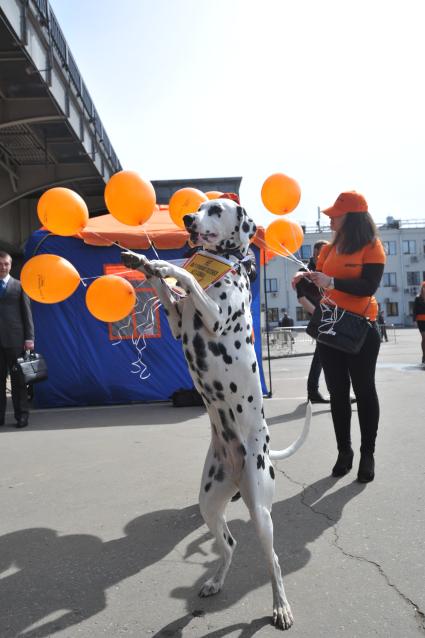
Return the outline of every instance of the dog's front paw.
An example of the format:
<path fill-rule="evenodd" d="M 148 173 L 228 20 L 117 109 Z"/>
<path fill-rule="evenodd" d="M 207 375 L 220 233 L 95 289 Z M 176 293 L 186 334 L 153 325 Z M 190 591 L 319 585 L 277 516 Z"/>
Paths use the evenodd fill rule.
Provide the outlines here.
<path fill-rule="evenodd" d="M 130 251 L 122 251 L 121 254 L 121 262 L 128 268 L 137 269 L 149 261 L 142 255 L 138 255 Z"/>
<path fill-rule="evenodd" d="M 274 626 L 278 629 L 285 630 L 289 629 L 292 625 L 294 621 L 292 613 L 289 604 L 288 604 L 278 607 L 273 610 L 273 622 Z"/>
<path fill-rule="evenodd" d="M 221 589 L 221 583 L 217 581 L 213 578 L 209 578 L 203 585 L 199 593 L 199 597 L 208 597 L 217 594 Z"/>

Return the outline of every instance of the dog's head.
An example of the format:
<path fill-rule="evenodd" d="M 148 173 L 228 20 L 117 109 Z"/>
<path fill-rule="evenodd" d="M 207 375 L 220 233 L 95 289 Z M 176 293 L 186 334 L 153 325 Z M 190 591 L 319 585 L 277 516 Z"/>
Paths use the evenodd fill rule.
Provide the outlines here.
<path fill-rule="evenodd" d="M 197 213 L 185 215 L 183 219 L 186 229 L 189 233 L 192 244 L 202 246 L 206 249 L 224 253 L 238 250 L 244 255 L 248 252 L 250 241 L 256 232 L 256 226 L 253 220 L 249 218 L 244 208 L 234 200 L 221 198 L 202 203 Z"/>

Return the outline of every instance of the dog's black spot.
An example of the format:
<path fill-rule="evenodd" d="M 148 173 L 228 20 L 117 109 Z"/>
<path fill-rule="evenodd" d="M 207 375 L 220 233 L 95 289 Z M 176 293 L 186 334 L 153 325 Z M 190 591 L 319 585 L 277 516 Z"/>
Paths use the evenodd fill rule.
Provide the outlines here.
<path fill-rule="evenodd" d="M 236 410 L 237 408 L 237 412 L 242 413 L 243 409 L 241 405 L 239 404 L 238 403 Z"/>
<path fill-rule="evenodd" d="M 242 230 L 246 233 L 248 233 L 251 229 L 251 228 L 248 222 L 246 221 L 244 221 L 242 225 Z"/>
<path fill-rule="evenodd" d="M 219 326 L 219 322 L 218 321 L 214 324 L 213 331 L 216 332 L 218 330 Z"/>
<path fill-rule="evenodd" d="M 221 382 L 219 381 L 215 381 L 214 380 L 213 385 L 215 389 L 220 391 L 223 390 L 223 386 Z"/>
<path fill-rule="evenodd" d="M 224 470 L 222 465 L 220 465 L 214 477 L 215 480 L 219 482 L 222 482 L 224 479 Z"/>
<path fill-rule="evenodd" d="M 228 315 L 231 315 L 232 311 L 232 307 L 230 306 L 228 306 Z"/>
<path fill-rule="evenodd" d="M 230 417 L 234 422 L 235 420 L 234 414 L 231 408 L 229 408 L 229 413 Z"/>
<path fill-rule="evenodd" d="M 256 371 L 257 366 L 257 362 L 253 362 L 252 366 L 252 370 L 254 374 Z"/>
<path fill-rule="evenodd" d="M 236 393 L 237 391 L 237 385 L 233 382 L 230 383 L 230 388 L 233 393 Z"/>
<path fill-rule="evenodd" d="M 225 399 L 225 395 L 221 392 L 217 392 L 217 399 L 224 401 Z"/>
<path fill-rule="evenodd" d="M 267 446 L 265 443 L 263 446 L 263 451 L 265 454 L 267 450 Z"/>
<path fill-rule="evenodd" d="M 229 535 L 228 542 L 230 546 L 233 546 L 234 542 L 233 538 L 230 536 Z"/>
<path fill-rule="evenodd" d="M 270 475 L 273 480 L 275 479 L 275 474 L 273 466 L 270 465 L 269 468 Z"/>
<path fill-rule="evenodd" d="M 220 294 L 220 299 L 224 300 L 228 297 L 227 296 L 226 292 L 224 292 Z"/>
<path fill-rule="evenodd" d="M 264 456 L 263 456 L 260 454 L 258 454 L 257 457 L 257 469 L 261 469 L 262 467 L 263 471 L 265 469 L 265 465 Z"/>
<path fill-rule="evenodd" d="M 184 333 L 183 336 L 183 344 L 187 344 L 188 340 L 188 336 L 187 333 Z"/>
<path fill-rule="evenodd" d="M 196 364 L 200 370 L 207 371 L 208 369 L 206 362 L 207 353 L 205 343 L 203 339 L 198 332 L 195 336 L 192 342 L 194 347 L 196 358 Z"/>
<path fill-rule="evenodd" d="M 241 346 L 241 342 L 237 340 L 234 344 L 237 349 L 239 349 Z"/>
<path fill-rule="evenodd" d="M 235 326 L 233 331 L 235 332 L 235 333 L 240 331 L 241 329 L 240 323 L 237 323 Z"/>
<path fill-rule="evenodd" d="M 269 435 L 266 435 L 266 442 L 269 443 L 270 439 Z"/>
<path fill-rule="evenodd" d="M 239 447 L 240 452 L 245 456 L 246 456 L 247 452 L 245 447 L 242 443 Z"/>
<path fill-rule="evenodd" d="M 215 466 L 213 465 L 212 465 L 209 471 L 208 476 L 211 477 L 214 475 L 215 470 Z"/>
<path fill-rule="evenodd" d="M 214 284 L 214 287 L 218 288 L 221 287 L 222 283 L 221 285 L 221 282 L 218 282 Z"/>
<path fill-rule="evenodd" d="M 251 395 L 249 395 L 247 399 L 250 404 L 253 400 L 253 396 Z"/>
<path fill-rule="evenodd" d="M 195 331 L 199 330 L 203 325 L 202 321 L 201 319 L 197 313 L 195 313 L 193 321 L 193 327 Z"/>
<path fill-rule="evenodd" d="M 207 493 L 210 489 L 212 484 L 211 482 L 208 482 L 205 486 L 204 488 Z"/>
<path fill-rule="evenodd" d="M 212 390 L 213 391 L 211 386 L 207 383 L 205 383 L 204 387 L 206 392 L 209 394 L 212 394 Z"/>
<path fill-rule="evenodd" d="M 208 210 L 208 216 L 211 216 L 216 215 L 220 218 L 223 211 L 223 207 L 218 204 L 214 205 L 212 205 Z"/>

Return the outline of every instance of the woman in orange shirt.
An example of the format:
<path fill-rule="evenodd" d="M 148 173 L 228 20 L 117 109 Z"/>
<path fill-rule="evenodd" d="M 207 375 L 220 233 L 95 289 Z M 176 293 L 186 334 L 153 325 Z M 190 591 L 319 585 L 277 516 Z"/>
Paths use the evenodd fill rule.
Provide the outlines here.
<path fill-rule="evenodd" d="M 357 399 L 358 412 L 361 434 L 360 462 L 358 472 L 358 481 L 367 482 L 374 480 L 374 455 L 379 416 L 379 404 L 375 384 L 375 369 L 380 346 L 380 338 L 376 323 L 378 307 L 374 294 L 379 286 L 386 259 L 382 244 L 377 236 L 376 227 L 369 212 L 365 198 L 354 191 L 340 194 L 333 206 L 323 211 L 331 220 L 331 228 L 335 233 L 332 243 L 322 248 L 318 259 L 316 272 L 304 274 L 324 291 L 322 301 L 326 303 L 369 318 L 371 326 L 361 350 L 356 354 L 349 354 L 318 342 L 319 353 L 330 394 L 332 415 L 338 450 L 338 458 L 332 470 L 333 476 L 343 476 L 352 468 L 353 452 L 351 444 L 351 419 L 350 380 Z M 297 273 L 295 280 L 303 273 Z"/>

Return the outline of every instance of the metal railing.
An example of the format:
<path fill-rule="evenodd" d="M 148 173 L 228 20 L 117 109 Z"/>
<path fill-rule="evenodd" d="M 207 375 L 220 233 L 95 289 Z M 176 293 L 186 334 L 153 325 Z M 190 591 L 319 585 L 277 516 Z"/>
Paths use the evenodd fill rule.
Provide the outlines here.
<path fill-rule="evenodd" d="M 106 133 L 100 118 L 96 110 L 92 99 L 83 80 L 80 72 L 57 20 L 48 0 L 33 0 L 33 2 L 41 21 L 48 29 L 52 44 L 60 59 L 64 68 L 68 71 L 70 80 L 73 84 L 87 114 L 91 123 L 93 123 L 97 140 L 103 145 L 106 155 L 109 159 L 115 172 L 121 170 L 121 165 Z"/>
<path fill-rule="evenodd" d="M 276 328 L 269 330 L 267 339 L 267 331 L 263 328 L 261 333 L 262 341 L 262 353 L 263 359 L 267 359 L 269 349 L 271 357 L 275 358 L 279 357 L 303 355 L 312 355 L 315 349 L 316 343 L 306 332 L 306 326 L 295 326 L 288 328 Z M 382 342 L 397 343 L 395 324 L 377 325 Z"/>

